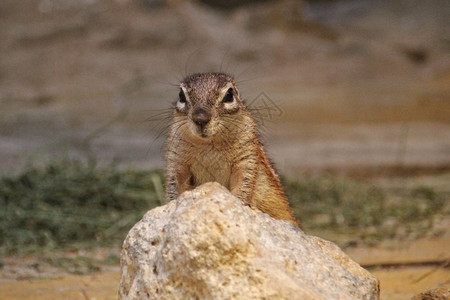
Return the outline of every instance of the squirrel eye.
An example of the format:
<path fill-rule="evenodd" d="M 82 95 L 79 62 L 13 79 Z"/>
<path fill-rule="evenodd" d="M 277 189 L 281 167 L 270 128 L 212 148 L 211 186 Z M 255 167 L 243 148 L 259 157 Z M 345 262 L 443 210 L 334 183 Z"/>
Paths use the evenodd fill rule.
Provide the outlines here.
<path fill-rule="evenodd" d="M 180 89 L 179 94 L 179 102 L 182 103 L 186 103 L 186 97 L 182 89 Z"/>
<path fill-rule="evenodd" d="M 233 89 L 231 88 L 229 88 L 226 93 L 222 101 L 224 103 L 229 103 L 233 102 L 234 98 Z"/>

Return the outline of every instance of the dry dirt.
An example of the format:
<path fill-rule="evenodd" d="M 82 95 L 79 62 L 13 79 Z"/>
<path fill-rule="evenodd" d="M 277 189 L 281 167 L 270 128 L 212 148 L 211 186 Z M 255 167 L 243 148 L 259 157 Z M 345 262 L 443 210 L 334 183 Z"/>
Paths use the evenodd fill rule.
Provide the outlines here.
<path fill-rule="evenodd" d="M 78 299 L 82 300 L 91 299 L 103 300 L 110 299 L 117 299 L 118 287 L 120 279 L 119 270 L 106 272 L 93 275 L 85 275 L 81 276 L 69 275 L 56 279 L 43 280 L 23 281 L 4 282 L 0 284 L 2 292 L 0 299 L 16 300 L 73 299 Z M 413 296 L 421 292 L 437 287 L 450 288 L 450 271 L 433 267 L 410 268 L 406 267 L 398 270 L 380 270 L 371 272 L 381 281 L 381 299 L 398 300 L 410 299 Z"/>
<path fill-rule="evenodd" d="M 368 267 L 372 274 L 380 280 L 381 292 L 381 299 L 408 299 L 421 292 L 436 288 L 450 288 L 450 270 L 449 265 L 450 257 L 447 249 L 450 249 L 450 239 L 441 239 L 422 240 L 400 245 L 398 243 L 381 245 L 376 248 L 354 248 L 346 251 L 351 257 L 362 265 Z M 4 279 L 0 281 L 0 299 L 17 300 L 31 299 L 35 300 L 46 299 L 117 299 L 117 292 L 120 279 L 120 272 L 118 267 L 106 267 L 101 272 L 89 275 L 71 275 L 64 273 L 47 275 L 51 278 L 46 278 L 45 272 L 40 275 L 42 279 L 32 279 L 12 280 Z"/>

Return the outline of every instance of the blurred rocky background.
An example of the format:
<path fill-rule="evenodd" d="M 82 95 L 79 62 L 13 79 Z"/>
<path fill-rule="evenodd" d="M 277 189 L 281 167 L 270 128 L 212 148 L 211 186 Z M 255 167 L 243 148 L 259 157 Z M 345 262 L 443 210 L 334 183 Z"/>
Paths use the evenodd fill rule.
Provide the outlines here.
<path fill-rule="evenodd" d="M 0 6 L 0 174 L 19 171 L 28 165 L 63 157 L 86 159 L 94 157 L 99 162 L 146 168 L 163 167 L 164 136 L 157 138 L 167 127 L 167 119 L 158 124 L 158 113 L 168 108 L 177 95 L 177 84 L 187 73 L 222 70 L 234 75 L 241 87 L 243 97 L 254 107 L 263 108 L 259 117 L 268 149 L 281 172 L 293 175 L 321 172 L 330 172 L 354 176 L 367 175 L 441 172 L 450 169 L 450 3 L 442 0 L 419 1 L 407 0 L 278 1 L 86 0 L 2 0 Z"/>

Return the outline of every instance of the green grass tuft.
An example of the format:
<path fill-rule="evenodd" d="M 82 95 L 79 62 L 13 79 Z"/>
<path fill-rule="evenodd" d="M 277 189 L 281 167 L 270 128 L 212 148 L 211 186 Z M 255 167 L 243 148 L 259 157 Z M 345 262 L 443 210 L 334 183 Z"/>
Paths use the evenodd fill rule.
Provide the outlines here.
<path fill-rule="evenodd" d="M 31 169 L 18 176 L 0 178 L 0 254 L 26 254 L 30 252 L 111 246 L 120 246 L 127 233 L 136 222 L 140 220 L 145 212 L 163 203 L 164 179 L 162 171 L 147 171 L 123 170 L 113 167 L 102 169 L 77 162 L 66 161 L 51 164 L 44 168 Z M 288 198 L 301 226 L 306 232 L 326 237 L 343 245 L 335 236 L 341 235 L 370 244 L 388 238 L 418 237 L 429 234 L 435 234 L 433 223 L 449 216 L 449 193 L 447 188 L 443 191 L 427 186 L 416 186 L 405 188 L 388 187 L 347 179 L 332 177 L 308 177 L 298 180 L 282 179 Z"/>
<path fill-rule="evenodd" d="M 372 244 L 387 238 L 407 238 L 411 236 L 417 238 L 429 234 L 437 234 L 433 229 L 433 223 L 436 216 L 449 217 L 449 195 L 448 191 L 438 191 L 430 187 L 421 186 L 401 189 L 378 186 L 365 182 L 334 177 L 312 177 L 299 180 L 282 179 L 288 197 L 295 214 L 299 220 L 302 228 L 311 232 L 330 231 L 359 239 L 368 244 Z"/>
<path fill-rule="evenodd" d="M 160 204 L 160 187 L 154 187 L 154 176 L 162 177 L 162 171 L 142 171 L 120 170 L 113 168 L 99 169 L 76 162 L 63 162 L 49 165 L 45 168 L 32 169 L 19 176 L 10 178 L 6 177 L 0 179 L 0 253 L 26 253 L 41 249 L 51 249 L 72 246 L 78 243 L 86 245 L 99 246 L 110 245 L 121 242 L 130 228 L 139 220 L 146 211 Z"/>

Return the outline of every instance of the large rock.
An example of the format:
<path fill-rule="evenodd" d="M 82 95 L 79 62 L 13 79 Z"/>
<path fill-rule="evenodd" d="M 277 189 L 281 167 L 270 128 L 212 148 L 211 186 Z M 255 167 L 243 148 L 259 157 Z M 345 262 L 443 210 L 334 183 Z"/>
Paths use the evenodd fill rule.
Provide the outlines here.
<path fill-rule="evenodd" d="M 321 299 L 379 299 L 379 287 L 377 279 L 353 261 L 334 244 L 319 238 L 306 235 L 299 229 L 284 221 L 276 220 L 265 214 L 243 205 L 223 187 L 216 183 L 207 183 L 191 191 L 185 192 L 176 200 L 150 211 L 130 231 L 124 243 L 121 258 L 121 276 L 119 299 Z"/>

